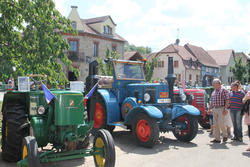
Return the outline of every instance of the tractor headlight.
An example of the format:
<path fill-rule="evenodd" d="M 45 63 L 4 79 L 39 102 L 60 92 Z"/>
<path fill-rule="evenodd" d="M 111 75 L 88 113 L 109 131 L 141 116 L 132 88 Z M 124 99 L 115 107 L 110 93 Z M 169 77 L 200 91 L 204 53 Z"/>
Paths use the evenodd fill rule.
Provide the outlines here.
<path fill-rule="evenodd" d="M 45 108 L 43 106 L 39 106 L 37 112 L 40 116 L 41 115 L 45 113 Z"/>
<path fill-rule="evenodd" d="M 187 95 L 183 94 L 181 96 L 182 101 L 185 101 L 186 100 L 186 96 Z"/>
<path fill-rule="evenodd" d="M 150 100 L 150 95 L 147 93 L 145 93 L 144 96 L 144 100 L 145 102 L 149 102 Z"/>

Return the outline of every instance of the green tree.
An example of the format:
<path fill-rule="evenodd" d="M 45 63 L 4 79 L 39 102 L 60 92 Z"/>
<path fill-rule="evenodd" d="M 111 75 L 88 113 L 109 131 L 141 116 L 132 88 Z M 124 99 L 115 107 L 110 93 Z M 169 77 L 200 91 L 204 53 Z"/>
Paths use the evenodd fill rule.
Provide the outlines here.
<path fill-rule="evenodd" d="M 156 58 L 152 58 L 152 61 L 148 61 L 146 62 L 144 70 L 145 70 L 145 77 L 147 82 L 150 82 L 152 78 L 155 66 L 155 64 L 156 64 L 158 59 Z"/>
<path fill-rule="evenodd" d="M 61 32 L 70 33 L 76 33 L 72 30 L 70 21 L 64 17 L 55 9 L 55 3 L 51 0 L 1 0 L 0 7 L 0 81 L 12 77 L 17 78 L 17 76 L 26 76 L 32 73 L 35 74 L 46 74 L 48 77 L 48 84 L 55 86 L 59 84 L 64 84 L 68 81 L 62 69 L 63 67 L 68 67 L 70 71 L 74 71 L 77 76 L 79 76 L 79 71 L 74 69 L 71 65 L 72 62 L 68 59 L 65 52 L 69 47 L 67 41 L 62 38 Z M 17 71 L 12 71 L 14 66 Z"/>
<path fill-rule="evenodd" d="M 244 77 L 248 76 L 247 75 L 247 64 L 242 62 L 242 58 L 240 57 L 236 57 L 235 61 L 235 65 L 234 63 L 230 68 L 234 75 L 236 80 L 238 80 L 242 82 L 244 81 Z"/>
<path fill-rule="evenodd" d="M 140 53 L 141 54 L 148 54 L 152 53 L 152 49 L 150 47 L 146 46 L 147 47 L 141 46 L 136 46 L 132 44 L 131 45 L 128 43 L 126 43 L 125 46 L 125 51 L 136 51 Z"/>
<path fill-rule="evenodd" d="M 99 58 L 98 57 L 97 61 L 99 65 L 99 73 L 100 71 L 101 75 L 108 76 L 113 76 L 113 68 L 111 63 L 105 63 L 104 65 L 103 59 Z M 108 48 L 107 48 L 105 52 L 105 59 L 111 58 L 112 59 L 119 59 L 120 55 L 115 52 L 112 52 L 112 54 Z"/>

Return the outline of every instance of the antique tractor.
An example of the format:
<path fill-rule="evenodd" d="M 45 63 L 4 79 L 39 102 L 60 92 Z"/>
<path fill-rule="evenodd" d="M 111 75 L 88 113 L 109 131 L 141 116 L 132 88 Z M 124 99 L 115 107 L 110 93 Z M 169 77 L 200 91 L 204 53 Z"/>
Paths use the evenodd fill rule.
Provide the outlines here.
<path fill-rule="evenodd" d="M 207 112 L 208 107 L 207 102 L 208 104 L 207 96 L 208 96 L 205 90 L 197 88 L 190 88 L 188 89 L 184 89 L 184 92 L 186 96 L 186 102 L 191 105 L 192 105 L 198 109 L 199 109 L 200 113 L 200 117 L 198 121 L 199 125 L 205 129 L 210 129 L 209 116 Z M 175 95 L 174 101 L 177 102 L 182 100 L 179 97 L 179 89 L 174 89 L 174 97 Z"/>
<path fill-rule="evenodd" d="M 91 148 L 89 145 L 89 139 L 90 131 L 93 126 L 93 121 L 88 121 L 84 120 L 86 109 L 84 112 L 84 97 L 82 92 L 66 90 L 50 90 L 42 83 L 33 79 L 33 85 L 31 86 L 33 90 L 29 90 L 30 88 L 29 77 L 20 77 L 18 84 L 18 90 L 8 91 L 4 96 L 2 111 L 3 116 L 2 125 L 2 156 L 3 160 L 14 162 L 18 161 L 18 166 L 25 166 L 36 167 L 40 166 L 40 163 L 82 158 L 86 156 L 93 156 L 94 158 L 95 165 L 99 167 L 113 167 L 115 164 L 115 154 L 113 138 L 107 130 L 101 129 L 95 133 L 93 145 Z M 36 75 L 40 77 L 42 75 Z"/>
<path fill-rule="evenodd" d="M 173 97 L 173 85 L 176 78 L 173 72 L 173 58 L 169 56 L 168 61 L 168 75 L 166 79 L 168 83 L 146 83 L 144 73 L 144 65 L 142 62 L 134 61 L 114 60 L 110 59 L 106 60 L 106 63 L 111 63 L 113 68 L 113 77 L 101 76 L 96 75 L 98 70 L 96 70 L 97 63 L 90 65 L 91 72 L 86 81 L 86 88 L 91 88 L 95 83 L 99 83 L 99 89 L 94 103 L 91 98 L 87 101 L 89 112 L 94 112 L 94 129 L 104 128 L 112 131 L 117 126 L 125 127 L 132 130 L 132 132 L 138 144 L 147 147 L 153 147 L 158 141 L 160 132 L 165 132 L 172 131 L 174 135 L 178 140 L 187 142 L 192 140 L 197 135 L 198 127 L 198 116 L 200 115 L 200 111 L 196 108 L 183 102 L 179 103 L 172 103 Z M 182 94 L 180 95 L 183 97 L 186 95 Z M 91 83 L 90 81 L 95 81 Z"/>

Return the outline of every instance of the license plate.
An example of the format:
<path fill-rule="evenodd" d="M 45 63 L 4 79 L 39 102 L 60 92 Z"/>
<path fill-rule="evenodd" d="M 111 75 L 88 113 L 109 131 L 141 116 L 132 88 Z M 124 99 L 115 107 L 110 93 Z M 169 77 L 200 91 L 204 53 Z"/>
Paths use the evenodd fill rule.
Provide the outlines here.
<path fill-rule="evenodd" d="M 171 99 L 169 98 L 165 99 L 159 99 L 157 100 L 159 104 L 160 103 L 171 103 Z"/>
<path fill-rule="evenodd" d="M 160 98 L 168 98 L 168 92 L 160 92 Z"/>

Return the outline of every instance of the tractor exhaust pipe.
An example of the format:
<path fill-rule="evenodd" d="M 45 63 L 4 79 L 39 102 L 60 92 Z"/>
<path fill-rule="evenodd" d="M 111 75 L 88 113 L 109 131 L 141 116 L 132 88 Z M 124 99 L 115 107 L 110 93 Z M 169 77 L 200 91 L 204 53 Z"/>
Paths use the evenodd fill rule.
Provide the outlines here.
<path fill-rule="evenodd" d="M 167 80 L 169 87 L 169 96 L 171 99 L 172 102 L 173 100 L 173 89 L 176 78 L 175 73 L 174 75 L 173 61 L 173 57 L 168 57 L 168 74 L 166 78 L 165 79 Z"/>
<path fill-rule="evenodd" d="M 98 63 L 96 60 L 89 63 L 89 74 L 87 78 L 86 77 L 86 82 L 85 92 L 86 94 L 95 86 L 98 81 L 98 78 L 96 76 L 98 73 Z M 86 105 L 87 107 L 88 121 L 94 120 L 95 107 L 97 95 L 97 89 L 95 89 L 92 96 L 87 101 Z"/>

